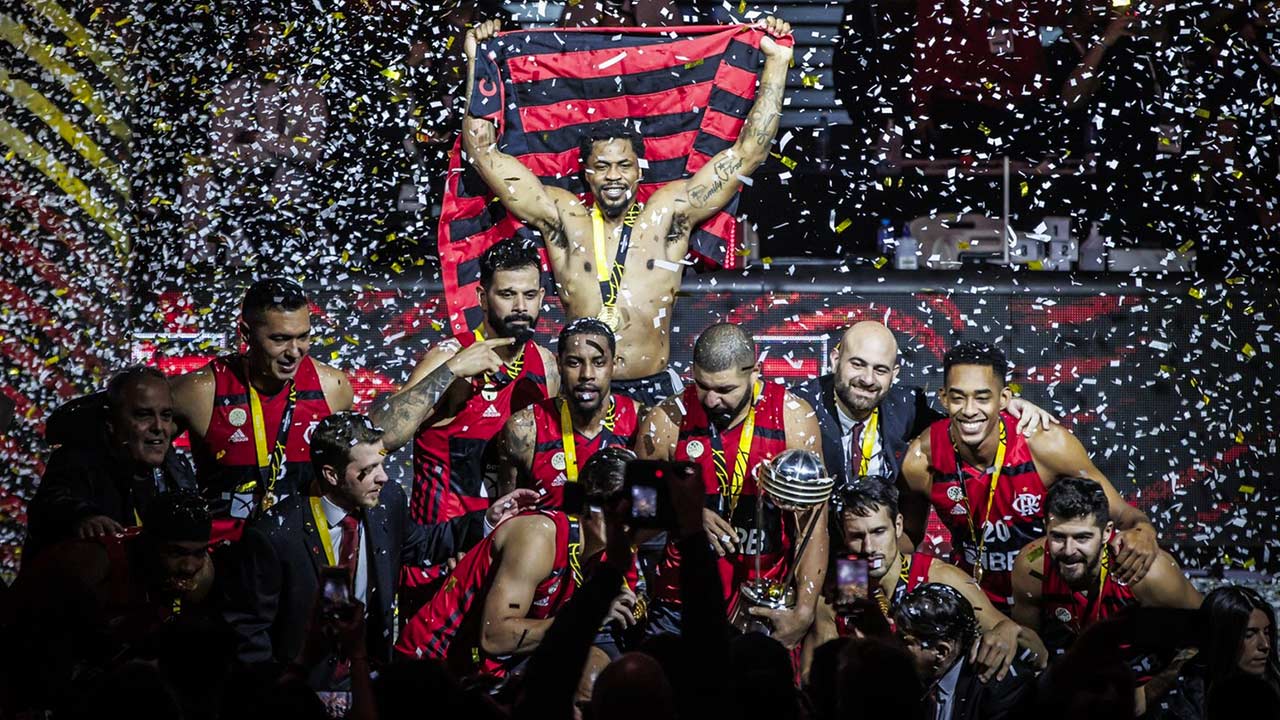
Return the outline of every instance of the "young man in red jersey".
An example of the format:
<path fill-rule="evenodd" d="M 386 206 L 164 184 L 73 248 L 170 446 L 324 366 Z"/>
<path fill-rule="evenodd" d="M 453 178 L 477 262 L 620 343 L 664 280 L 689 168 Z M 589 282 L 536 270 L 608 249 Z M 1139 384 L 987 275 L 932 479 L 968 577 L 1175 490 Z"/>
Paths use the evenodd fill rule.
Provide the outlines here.
<path fill-rule="evenodd" d="M 1045 491 L 1061 476 L 1085 476 L 1097 481 L 1107 496 L 1110 514 L 1120 530 L 1115 570 L 1121 581 L 1136 582 L 1148 571 L 1158 552 L 1155 529 L 1143 513 L 1129 505 L 1091 461 L 1080 442 L 1059 424 L 1024 437 L 1016 431 L 1017 420 L 1004 411 L 1013 396 L 1007 385 L 1008 364 L 1002 352 L 989 344 L 968 342 L 956 346 L 944 357 L 944 384 L 939 397 L 949 417 L 934 424 L 911 443 L 899 478 L 906 550 L 922 541 L 930 504 L 950 531 L 954 565 L 973 574 L 997 608 L 1006 613 L 1012 604 L 1010 575 L 1020 549 L 1043 534 Z"/>
<path fill-rule="evenodd" d="M 616 349 L 614 334 L 605 324 L 594 318 L 580 318 L 567 324 L 561 331 L 557 345 L 561 392 L 513 415 L 504 428 L 498 444 L 500 493 L 508 493 L 519 487 L 533 489 L 540 494 L 539 508 L 564 510 L 566 486 L 577 482 L 580 470 L 595 452 L 613 446 L 630 447 L 634 441 L 640 404 L 631 398 L 613 393 L 611 387 Z"/>

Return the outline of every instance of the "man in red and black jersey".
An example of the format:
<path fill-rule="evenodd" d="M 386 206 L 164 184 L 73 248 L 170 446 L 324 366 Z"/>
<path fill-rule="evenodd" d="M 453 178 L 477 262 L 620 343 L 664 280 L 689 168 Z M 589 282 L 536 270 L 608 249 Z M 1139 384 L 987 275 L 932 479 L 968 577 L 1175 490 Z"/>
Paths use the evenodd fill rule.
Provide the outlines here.
<path fill-rule="evenodd" d="M 543 300 L 540 260 L 535 248 L 517 237 L 493 245 L 480 259 L 481 281 L 477 294 L 485 319 L 473 333 L 446 339 L 427 351 L 400 391 L 381 399 L 371 410 L 370 416 L 385 432 L 384 443 L 389 449 L 399 448 L 412 439 L 414 443 L 414 480 L 410 503 L 412 519 L 420 523 L 440 523 L 489 506 L 493 488 L 486 486 L 486 479 L 492 480 L 496 460 L 489 443 L 513 414 L 556 393 L 559 383 L 554 355 L 531 340 Z M 456 378 L 474 378 L 467 382 L 457 382 Z"/>
<path fill-rule="evenodd" d="M 427 657 L 442 660 L 460 676 L 480 674 L 501 679 L 539 647 L 559 610 L 567 603 L 582 578 L 582 568 L 606 550 L 607 525 L 615 516 L 603 509 L 616 506 L 624 484 L 624 467 L 634 454 L 624 448 L 611 447 L 595 454 L 584 466 L 581 478 L 582 505 L 573 509 L 581 514 L 578 522 L 559 510 L 530 510 L 505 521 L 460 560 L 440 591 L 408 620 L 395 649 L 398 654 L 412 658 Z M 606 625 L 615 624 L 624 629 L 633 625 L 636 599 L 629 579 L 615 600 Z M 571 552 L 571 539 L 575 522 L 580 523 L 581 553 Z M 609 555 L 622 551 L 610 546 Z"/>
<path fill-rule="evenodd" d="M 1019 555 L 1012 576 L 1014 598 L 1013 615 L 1017 621 L 1042 633 L 1046 643 L 1053 654 L 1063 654 L 1080 634 L 1092 624 L 1117 615 L 1132 606 L 1192 609 L 1200 607 L 1202 598 L 1169 554 L 1159 550 L 1155 562 L 1140 580 L 1126 584 L 1116 576 L 1111 546 L 1116 524 L 1110 519 L 1107 495 L 1096 481 L 1071 476 L 1056 481 L 1046 494 L 1047 534 L 1026 545 Z M 1151 677 L 1165 663 L 1159 658 L 1132 647 L 1126 655 L 1140 683 Z M 1139 687 L 1138 701 L 1140 709 L 1145 707 L 1145 697 Z"/>
<path fill-rule="evenodd" d="M 300 285 L 284 278 L 268 278 L 255 283 L 245 292 L 239 329 L 246 351 L 220 357 L 203 367 L 173 380 L 174 411 L 180 426 L 189 430 L 198 486 L 207 498 L 215 518 L 247 518 L 268 508 L 286 496 L 307 490 L 313 479 L 310 461 L 310 435 L 320 420 L 334 412 L 350 410 L 354 393 L 346 373 L 311 358 L 308 353 L 311 342 L 310 306 Z"/>
<path fill-rule="evenodd" d="M 693 386 L 658 405 L 642 419 L 638 455 L 643 458 L 694 462 L 701 465 L 706 491 L 705 528 L 709 542 L 720 556 L 719 569 L 729 611 L 733 616 L 742 584 L 759 579 L 783 584 L 794 566 L 795 605 L 789 611 L 750 607 L 748 613 L 767 619 L 773 628 L 773 636 L 788 647 L 796 647 L 811 625 L 827 562 L 826 504 L 801 512 L 787 511 L 762 498 L 756 484 L 756 466 L 791 447 L 821 453 L 820 433 L 811 407 L 780 385 L 762 381 L 753 338 L 737 325 L 722 322 L 706 329 L 694 344 Z M 679 632 L 679 555 L 674 544 L 668 544 L 655 581 L 655 606 L 650 610 L 650 633 Z M 794 557 L 801 533 L 810 526 L 812 534 L 800 557 Z"/>
<path fill-rule="evenodd" d="M 1059 425 L 1024 436 L 1016 432 L 1017 420 L 1005 411 L 1012 397 L 1007 381 L 1008 364 L 1003 353 L 992 345 L 968 342 L 956 346 L 944 357 L 944 383 L 939 399 L 950 417 L 935 423 L 910 444 L 899 481 L 904 522 L 903 543 L 912 548 L 923 539 L 930 504 L 950 531 L 954 564 L 974 576 L 997 608 L 1006 613 L 1012 604 L 1010 575 L 1020 549 L 1043 534 L 1044 496 L 1057 477 L 1084 476 L 1098 481 L 1107 496 L 1111 516 L 1121 530 L 1115 573 L 1125 582 L 1136 582 L 1148 571 L 1158 552 L 1155 529 L 1143 513 L 1128 504 L 1092 462 L 1077 438 Z"/>
<path fill-rule="evenodd" d="M 639 405 L 635 400 L 611 392 L 616 347 L 614 333 L 602 322 L 594 318 L 578 318 L 562 328 L 557 345 L 561 393 L 515 413 L 503 429 L 498 445 L 500 493 L 510 492 L 518 487 L 529 488 L 539 492 L 539 508 L 564 510 L 566 484 L 577 483 L 580 470 L 594 453 L 607 447 L 631 447 L 635 438 Z"/>
<path fill-rule="evenodd" d="M 860 478 L 840 489 L 832 500 L 839 526 L 837 534 L 842 544 L 835 556 L 849 555 L 865 559 L 868 565 L 869 594 L 888 620 L 893 610 L 914 588 L 927 583 L 939 583 L 955 588 L 972 605 L 982 640 L 971 656 L 983 679 L 1002 677 L 1016 657 L 1020 643 L 1033 649 L 1043 667 L 1048 655 L 1033 631 L 1024 629 L 997 610 L 970 576 L 955 566 L 926 554 L 901 552 L 898 546 L 898 537 L 902 534 L 903 518 L 899 512 L 897 488 L 881 483 L 878 478 Z M 819 603 L 812 643 L 817 646 L 835 637 L 853 635 L 846 608 L 837 603 Z"/>

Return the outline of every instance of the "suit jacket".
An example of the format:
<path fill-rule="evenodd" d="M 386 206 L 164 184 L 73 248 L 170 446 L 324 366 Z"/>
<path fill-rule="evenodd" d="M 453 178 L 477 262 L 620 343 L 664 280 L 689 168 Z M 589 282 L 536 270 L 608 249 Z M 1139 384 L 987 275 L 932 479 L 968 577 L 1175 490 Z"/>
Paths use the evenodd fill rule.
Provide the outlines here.
<path fill-rule="evenodd" d="M 1025 711 L 1034 704 L 1037 679 L 1034 667 L 1020 660 L 1015 660 L 1004 680 L 992 680 L 984 685 L 968 659 L 964 657 L 961 661 L 963 665 L 956 683 L 951 716 L 948 720 L 1003 720 L 1022 717 Z"/>
<path fill-rule="evenodd" d="M 224 615 L 238 637 L 238 657 L 245 664 L 287 664 L 295 660 L 302 647 L 320 583 L 320 570 L 328 563 L 307 495 L 290 495 L 247 527 L 238 549 L 238 562 L 227 587 Z M 437 525 L 422 526 L 412 522 L 404 492 L 396 482 L 388 482 L 383 488 L 378 505 L 365 512 L 364 527 L 367 555 L 360 560 L 369 563 L 366 603 L 369 657 L 374 661 L 390 661 L 394 624 L 394 603 L 403 569 L 442 563 L 462 549 L 466 537 L 483 529 L 483 510 Z M 321 683 L 317 678 L 329 673 L 312 673 L 313 683 Z M 326 664 L 330 666 L 337 660 L 331 657 Z"/>
<path fill-rule="evenodd" d="M 105 515 L 125 527 L 138 525 L 135 515 L 144 516 L 148 504 L 158 493 L 181 489 L 195 490 L 194 474 L 186 459 L 170 448 L 157 476 L 148 470 L 136 476 L 133 463 L 114 455 L 100 429 L 84 428 L 89 434 L 54 450 L 49 459 L 40 484 L 28 510 L 28 537 L 24 552 L 28 558 L 56 542 L 73 537 L 77 523 L 90 516 Z"/>
<path fill-rule="evenodd" d="M 878 424 L 888 481 L 895 482 L 909 443 L 935 421 L 945 416 L 932 408 L 922 388 L 894 384 L 880 404 Z M 794 393 L 808 402 L 814 408 L 821 430 L 824 459 L 828 470 L 837 480 L 838 485 L 846 483 L 851 479 L 842 441 L 842 430 L 836 404 L 833 374 L 828 374 L 807 381 L 792 389 Z"/>

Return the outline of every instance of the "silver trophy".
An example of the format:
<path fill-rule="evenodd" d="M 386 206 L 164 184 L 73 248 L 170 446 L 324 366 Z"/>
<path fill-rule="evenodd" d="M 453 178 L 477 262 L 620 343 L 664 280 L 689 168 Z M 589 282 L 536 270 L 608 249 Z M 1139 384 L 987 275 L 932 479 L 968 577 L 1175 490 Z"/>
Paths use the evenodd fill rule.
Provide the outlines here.
<path fill-rule="evenodd" d="M 815 452 L 798 449 L 790 449 L 756 466 L 755 477 L 760 494 L 769 498 L 781 509 L 797 513 L 797 527 L 800 513 L 820 506 L 830 498 L 834 484 L 834 478 L 828 476 L 821 460 Z M 802 534 L 787 575 L 778 582 L 763 578 L 760 555 L 755 555 L 756 579 L 744 583 L 740 589 L 740 597 L 732 615 L 732 622 L 744 632 L 761 632 L 769 635 L 773 629 L 767 622 L 748 613 L 749 607 L 762 607 L 777 610 L 786 610 L 795 606 L 796 596 L 793 581 L 797 559 L 802 556 L 820 517 L 820 512 L 814 512 Z M 756 528 L 764 528 L 763 514 L 764 496 L 756 504 Z"/>

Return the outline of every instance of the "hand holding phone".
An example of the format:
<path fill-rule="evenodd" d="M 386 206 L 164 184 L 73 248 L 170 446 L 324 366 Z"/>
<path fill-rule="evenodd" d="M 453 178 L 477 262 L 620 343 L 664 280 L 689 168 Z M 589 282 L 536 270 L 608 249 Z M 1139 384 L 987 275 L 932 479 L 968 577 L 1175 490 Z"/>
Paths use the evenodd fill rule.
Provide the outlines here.
<path fill-rule="evenodd" d="M 868 576 L 868 561 L 863 557 L 850 554 L 836 559 L 836 597 L 833 606 L 837 614 L 849 614 L 857 611 L 860 605 L 869 599 Z"/>
<path fill-rule="evenodd" d="M 628 523 L 634 528 L 676 529 L 678 517 L 672 494 L 673 485 L 679 485 L 677 492 L 684 502 L 685 486 L 700 478 L 698 466 L 692 463 L 649 460 L 634 460 L 627 463 L 624 487 L 629 503 Z"/>
<path fill-rule="evenodd" d="M 347 568 L 339 566 L 329 566 L 321 569 L 321 616 L 325 621 L 336 620 L 348 620 L 354 610 L 356 603 L 351 584 L 351 573 Z"/>

